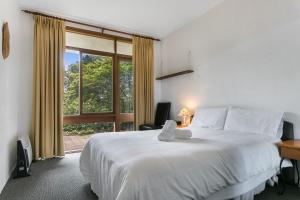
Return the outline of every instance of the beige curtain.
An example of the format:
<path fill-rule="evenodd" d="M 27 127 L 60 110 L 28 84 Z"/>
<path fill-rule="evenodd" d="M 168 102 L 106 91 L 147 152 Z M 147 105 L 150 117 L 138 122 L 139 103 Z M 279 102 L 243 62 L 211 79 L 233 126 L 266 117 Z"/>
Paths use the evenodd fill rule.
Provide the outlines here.
<path fill-rule="evenodd" d="M 50 158 L 58 156 L 64 156 L 63 133 L 62 129 L 63 123 L 63 96 L 64 74 L 64 67 L 63 63 L 65 43 L 65 25 L 64 21 L 40 16 L 34 16 L 35 23 L 34 30 L 34 57 L 33 80 L 33 100 L 32 123 L 32 141 L 34 157 L 35 159 L 44 158 Z"/>
<path fill-rule="evenodd" d="M 135 128 L 138 129 L 139 125 L 147 123 L 153 123 L 154 113 L 154 90 L 153 86 L 154 82 L 153 59 L 153 40 L 137 37 L 133 37 L 133 53 L 134 75 L 134 80 L 135 110 L 134 108 L 135 114 L 134 118 L 135 120 Z"/>

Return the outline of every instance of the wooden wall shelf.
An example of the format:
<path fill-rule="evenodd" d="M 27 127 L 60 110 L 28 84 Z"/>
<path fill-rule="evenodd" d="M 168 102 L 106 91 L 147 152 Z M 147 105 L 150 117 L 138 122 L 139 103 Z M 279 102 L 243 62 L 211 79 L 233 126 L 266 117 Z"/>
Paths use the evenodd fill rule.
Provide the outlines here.
<path fill-rule="evenodd" d="M 193 70 L 186 70 L 182 71 L 179 72 L 175 73 L 174 73 L 159 77 L 156 78 L 156 80 L 161 80 L 177 76 L 186 74 L 194 72 Z"/>

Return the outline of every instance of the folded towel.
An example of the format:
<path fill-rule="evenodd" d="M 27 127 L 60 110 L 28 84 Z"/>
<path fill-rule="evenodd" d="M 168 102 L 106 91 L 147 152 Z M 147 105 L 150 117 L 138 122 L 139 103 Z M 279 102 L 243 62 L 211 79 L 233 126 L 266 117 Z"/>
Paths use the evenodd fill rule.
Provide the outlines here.
<path fill-rule="evenodd" d="M 158 140 L 163 141 L 170 141 L 174 140 L 175 136 L 176 122 L 172 120 L 167 120 L 164 126 L 163 125 L 162 131 L 158 136 Z"/>
<path fill-rule="evenodd" d="M 175 129 L 175 138 L 178 139 L 188 139 L 192 137 L 192 133 L 191 130 L 187 129 Z"/>

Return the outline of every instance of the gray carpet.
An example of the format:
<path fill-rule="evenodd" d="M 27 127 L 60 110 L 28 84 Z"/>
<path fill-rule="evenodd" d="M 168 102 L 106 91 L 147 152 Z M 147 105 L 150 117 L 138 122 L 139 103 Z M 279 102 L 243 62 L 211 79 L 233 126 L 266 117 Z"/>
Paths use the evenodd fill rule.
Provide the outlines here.
<path fill-rule="evenodd" d="M 52 159 L 44 161 L 39 161 L 32 164 L 31 168 L 32 176 L 24 178 L 16 179 L 10 179 L 2 192 L 0 196 L 0 200 L 98 200 L 97 196 L 91 193 L 89 186 L 84 180 L 79 170 L 79 154 L 67 154 L 64 159 Z"/>
<path fill-rule="evenodd" d="M 89 185 L 84 181 L 82 176 L 80 173 L 78 159 L 80 154 L 69 154 L 63 159 L 52 159 L 45 161 L 39 161 L 32 164 L 32 175 L 33 176 L 19 179 L 10 179 L 0 195 L 0 200 L 96 200 L 97 198 L 90 190 Z M 285 194 L 282 196 L 277 195 L 276 188 L 269 188 L 261 194 L 256 197 L 255 200 L 277 200 L 281 199 L 288 200 L 300 200 L 300 189 L 295 187 L 289 186 Z"/>

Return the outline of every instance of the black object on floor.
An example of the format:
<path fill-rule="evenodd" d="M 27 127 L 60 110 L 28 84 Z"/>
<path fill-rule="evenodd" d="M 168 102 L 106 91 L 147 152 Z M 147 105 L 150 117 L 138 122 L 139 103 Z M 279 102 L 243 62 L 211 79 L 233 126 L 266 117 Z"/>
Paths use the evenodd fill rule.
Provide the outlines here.
<path fill-rule="evenodd" d="M 30 162 L 28 156 L 28 152 L 26 148 L 24 148 L 21 140 L 18 140 L 17 143 L 17 165 L 15 170 L 15 174 L 14 178 L 18 178 L 30 176 Z"/>

